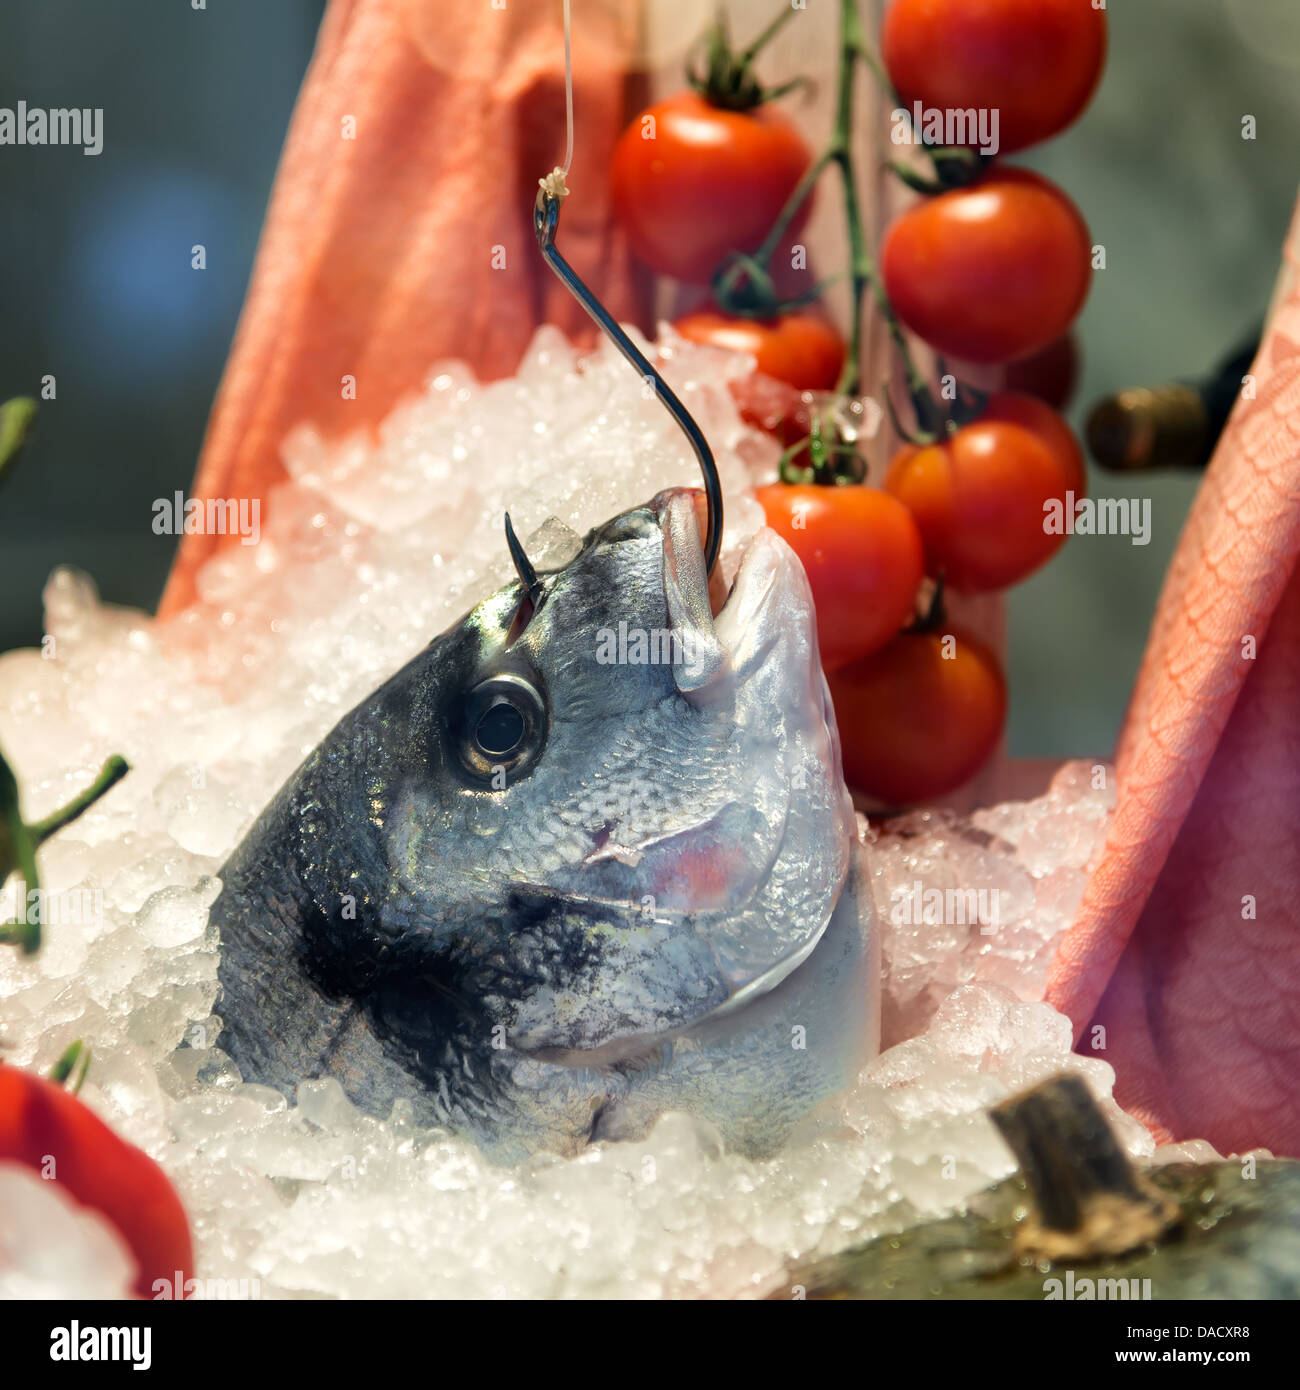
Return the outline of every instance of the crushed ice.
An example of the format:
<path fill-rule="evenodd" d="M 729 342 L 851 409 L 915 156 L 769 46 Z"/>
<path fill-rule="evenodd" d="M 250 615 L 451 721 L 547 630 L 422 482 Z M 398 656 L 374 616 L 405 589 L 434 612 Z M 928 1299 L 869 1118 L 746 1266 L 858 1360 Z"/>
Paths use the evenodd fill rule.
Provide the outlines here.
<path fill-rule="evenodd" d="M 281 782 L 342 713 L 509 574 L 501 512 L 554 564 L 584 529 L 672 484 L 696 482 L 696 467 L 672 421 L 608 347 L 582 361 L 555 330 L 540 329 L 516 378 L 482 386 L 455 364 L 436 368 L 423 395 L 396 407 L 375 436 L 328 445 L 304 427 L 284 444 L 290 481 L 269 500 L 261 545 L 228 547 L 200 573 L 200 604 L 167 625 L 101 604 L 89 579 L 60 570 L 45 592 L 53 660 L 29 650 L 0 658 L 0 743 L 16 768 L 29 821 L 68 801 L 113 750 L 134 768 L 106 800 L 42 849 L 44 887 L 99 893 L 91 925 L 50 927 L 38 958 L 0 951 L 0 1024 L 6 1061 L 46 1069 L 73 1039 L 86 1039 L 94 1057 L 83 1096 L 111 1125 L 164 1163 L 192 1216 L 202 1277 L 245 1281 L 263 1296 L 727 1296 L 772 1288 L 789 1259 L 827 1252 L 951 1207 L 1014 1167 L 983 1111 L 1014 1090 L 1066 1067 L 1085 1075 L 1134 1155 L 1152 1155 L 1151 1138 L 1108 1100 L 1113 1073 L 1103 1061 L 1071 1055 L 1069 1023 L 1041 1000 L 1047 967 L 1104 833 L 1111 803 L 1082 764 L 1065 769 L 1046 797 L 962 817 L 920 814 L 866 834 L 887 970 L 886 1050 L 821 1122 L 768 1162 L 728 1155 L 705 1124 L 670 1115 L 642 1142 L 596 1146 L 572 1161 L 540 1156 L 514 1170 L 491 1166 L 471 1144 L 415 1128 L 400 1107 L 383 1123 L 357 1113 L 334 1080 L 305 1082 L 295 1103 L 242 1079 L 215 1045 L 216 950 L 206 919 L 221 862 Z M 727 500 L 724 568 L 762 519 L 750 480 L 774 464 L 776 446 L 741 424 L 725 383 L 748 370 L 744 360 L 665 336 L 665 371 L 715 446 Z M 0 1288 L 94 1294 L 130 1286 L 121 1250 L 47 1194 L 29 1209 L 50 1238 L 32 1243 L 30 1220 L 0 1250 Z M 996 923 L 934 921 L 916 887 L 996 891 Z M 24 1210 L 33 1182 L 0 1165 L 0 1208 Z"/>

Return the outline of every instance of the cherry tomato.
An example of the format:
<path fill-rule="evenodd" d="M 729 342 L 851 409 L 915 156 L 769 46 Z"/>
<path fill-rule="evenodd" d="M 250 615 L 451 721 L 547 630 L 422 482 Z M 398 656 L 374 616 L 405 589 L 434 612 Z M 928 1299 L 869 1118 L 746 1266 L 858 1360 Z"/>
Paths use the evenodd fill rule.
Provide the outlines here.
<path fill-rule="evenodd" d="M 753 251 L 761 243 L 812 160 L 807 147 L 795 127 L 780 111 L 766 104 L 749 111 L 734 111 L 714 106 L 692 91 L 683 91 L 651 107 L 628 127 L 615 146 L 612 167 L 612 203 L 635 253 L 655 271 L 692 283 L 707 284 L 730 251 Z M 811 198 L 803 204 L 789 231 L 794 236 L 810 210 Z"/>
<path fill-rule="evenodd" d="M 827 677 L 841 739 L 845 774 L 849 785 L 894 807 L 929 800 L 958 788 L 977 772 L 996 747 L 1005 722 L 1007 699 L 1004 678 L 991 651 L 977 639 L 952 629 L 904 633 L 874 654 Z"/>
<path fill-rule="evenodd" d="M 1008 154 L 1054 135 L 1076 119 L 1093 95 L 1101 72 L 1107 47 L 1106 13 L 1088 0 L 892 0 L 882 28 L 882 57 L 901 103 L 910 110 L 918 100 L 926 109 L 998 112 L 998 151 Z"/>
<path fill-rule="evenodd" d="M 902 321 L 941 353 L 976 363 L 1001 362 L 1032 354 L 1065 333 L 1083 305 L 1091 278 L 1091 242 L 1087 227 L 1071 200 L 1051 182 L 1027 170 L 1009 169 L 987 173 L 970 185 L 922 200 L 903 213 L 887 231 L 882 252 L 882 271 L 887 294 Z"/>
<path fill-rule="evenodd" d="M 134 1256 L 138 1267 L 135 1292 L 139 1298 L 153 1298 L 155 1280 L 165 1279 L 172 1287 L 178 1270 L 184 1280 L 192 1276 L 194 1262 L 190 1232 L 182 1204 L 163 1170 L 146 1154 L 118 1137 L 74 1094 L 40 1076 L 0 1064 L 0 1160 L 20 1163 L 62 1185 L 73 1199 L 101 1214 L 117 1229 Z M 183 1287 L 172 1296 L 183 1296 Z"/>
<path fill-rule="evenodd" d="M 895 455 L 885 479 L 885 489 L 910 509 L 924 540 L 928 570 L 959 591 L 981 591 L 1003 588 L 1020 581 L 1050 558 L 1066 538 L 1045 528 L 1048 502 L 1059 499 L 1064 507 L 1068 491 L 1078 498 L 1086 493 L 1083 454 L 1067 424 L 1054 410 L 1032 397 L 1004 391 L 993 396 L 980 416 L 941 442 L 926 447 L 906 446 Z"/>
<path fill-rule="evenodd" d="M 793 547 L 807 573 L 816 611 L 820 653 L 824 668 L 829 671 L 874 651 L 892 639 L 913 615 L 915 599 L 923 574 L 923 549 L 916 525 L 906 507 L 878 489 L 855 485 L 832 486 L 772 484 L 756 491 L 768 524 Z"/>
<path fill-rule="evenodd" d="M 1058 411 L 1064 409 L 1073 397 L 1079 374 L 1080 356 L 1077 341 L 1073 333 L 1068 333 L 1034 355 L 1007 364 L 1005 371 L 1005 388 L 1034 396 Z"/>
<path fill-rule="evenodd" d="M 685 339 L 753 355 L 757 371 L 802 390 L 833 390 L 845 362 L 845 344 L 837 330 L 821 315 L 806 311 L 792 311 L 771 319 L 762 320 L 729 315 L 710 309 L 701 309 L 680 317 L 673 326 Z"/>

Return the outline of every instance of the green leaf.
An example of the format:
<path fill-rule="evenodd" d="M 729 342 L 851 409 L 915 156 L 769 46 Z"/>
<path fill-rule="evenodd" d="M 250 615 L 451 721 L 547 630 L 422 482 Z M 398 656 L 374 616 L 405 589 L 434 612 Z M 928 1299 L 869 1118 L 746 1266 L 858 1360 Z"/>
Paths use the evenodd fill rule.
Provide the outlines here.
<path fill-rule="evenodd" d="M 4 481 L 17 458 L 30 432 L 36 417 L 38 408 L 35 400 L 25 397 L 19 397 L 0 403 L 0 484 Z"/>

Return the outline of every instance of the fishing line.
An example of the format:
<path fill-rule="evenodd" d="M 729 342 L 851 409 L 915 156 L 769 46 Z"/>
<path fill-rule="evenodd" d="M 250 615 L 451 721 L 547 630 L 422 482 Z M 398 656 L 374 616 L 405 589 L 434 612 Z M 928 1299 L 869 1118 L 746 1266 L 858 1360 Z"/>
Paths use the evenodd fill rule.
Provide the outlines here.
<path fill-rule="evenodd" d="M 573 85 L 573 69 L 571 47 L 571 29 L 570 0 L 563 0 L 563 15 L 565 67 L 565 89 L 567 138 L 565 159 L 561 167 L 566 178 L 571 168 L 574 144 Z"/>

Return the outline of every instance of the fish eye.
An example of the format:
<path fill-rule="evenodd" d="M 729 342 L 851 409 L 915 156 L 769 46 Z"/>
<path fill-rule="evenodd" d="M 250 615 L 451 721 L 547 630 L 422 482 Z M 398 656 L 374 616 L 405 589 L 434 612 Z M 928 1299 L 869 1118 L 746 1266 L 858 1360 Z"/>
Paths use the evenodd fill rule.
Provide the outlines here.
<path fill-rule="evenodd" d="M 478 778 L 490 779 L 500 770 L 517 777 L 535 758 L 545 741 L 546 721 L 545 703 L 539 691 L 522 676 L 511 673 L 492 677 L 475 686 L 466 699 L 461 744 L 462 759 L 467 769 Z"/>
<path fill-rule="evenodd" d="M 480 718 L 474 732 L 475 741 L 483 752 L 490 755 L 504 756 L 512 752 L 522 740 L 525 732 L 525 721 L 520 711 L 503 696 L 498 696 L 495 701 Z"/>

